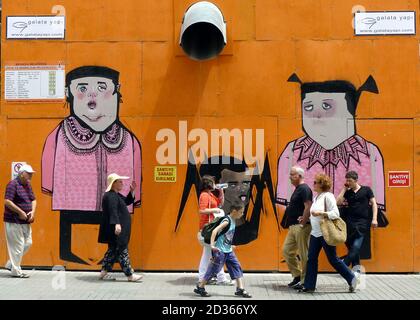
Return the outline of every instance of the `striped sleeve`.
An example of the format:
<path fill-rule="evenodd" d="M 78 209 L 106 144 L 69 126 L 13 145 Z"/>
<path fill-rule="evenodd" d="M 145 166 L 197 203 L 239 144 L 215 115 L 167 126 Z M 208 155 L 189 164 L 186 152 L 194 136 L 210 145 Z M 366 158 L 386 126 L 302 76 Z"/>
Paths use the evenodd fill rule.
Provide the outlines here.
<path fill-rule="evenodd" d="M 9 182 L 6 188 L 5 196 L 5 200 L 7 200 L 14 201 L 16 196 L 17 190 L 17 186 L 14 180 L 13 180 Z"/>

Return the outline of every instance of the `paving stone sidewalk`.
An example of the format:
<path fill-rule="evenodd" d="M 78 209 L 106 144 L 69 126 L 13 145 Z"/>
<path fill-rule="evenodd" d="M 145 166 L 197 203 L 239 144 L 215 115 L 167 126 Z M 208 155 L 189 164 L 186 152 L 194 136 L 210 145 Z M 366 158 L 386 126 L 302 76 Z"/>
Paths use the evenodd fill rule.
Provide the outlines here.
<path fill-rule="evenodd" d="M 28 270 L 29 279 L 18 279 L 10 277 L 10 271 L 0 269 L 0 300 L 16 299 L 21 300 L 163 300 L 203 300 L 193 293 L 197 275 L 193 273 L 142 273 L 144 277 L 142 283 L 128 283 L 122 273 L 115 273 L 117 280 L 110 282 L 99 281 L 97 272 L 42 271 L 36 270 Z M 348 287 L 344 280 L 337 274 L 320 274 L 318 279 L 317 292 L 313 294 L 300 294 L 286 286 L 291 280 L 291 275 L 282 273 L 245 273 L 245 288 L 252 294 L 254 299 L 265 300 L 403 300 L 420 300 L 420 275 L 415 274 L 403 275 L 398 274 L 380 275 L 366 275 L 362 282 L 362 288 L 355 293 L 348 293 Z M 207 290 L 212 296 L 209 300 L 240 299 L 233 295 L 235 287 L 229 286 L 223 286 L 207 285 Z"/>

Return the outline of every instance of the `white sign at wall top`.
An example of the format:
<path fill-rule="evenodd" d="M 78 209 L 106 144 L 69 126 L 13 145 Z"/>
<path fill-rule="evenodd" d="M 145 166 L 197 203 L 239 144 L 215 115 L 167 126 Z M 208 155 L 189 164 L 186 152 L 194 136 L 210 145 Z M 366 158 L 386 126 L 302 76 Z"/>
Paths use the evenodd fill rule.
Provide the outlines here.
<path fill-rule="evenodd" d="M 50 102 L 63 101 L 65 97 L 64 86 L 65 88 L 65 70 L 64 65 L 13 65 L 11 66 L 5 65 L 5 100 L 9 102 L 29 102 L 33 101 L 38 102 Z"/>
<path fill-rule="evenodd" d="M 416 35 L 416 11 L 397 11 L 395 12 L 355 12 L 354 23 L 355 35 Z"/>
<path fill-rule="evenodd" d="M 7 31 L 6 34 L 8 39 L 65 39 L 65 16 L 8 16 L 6 24 Z"/>

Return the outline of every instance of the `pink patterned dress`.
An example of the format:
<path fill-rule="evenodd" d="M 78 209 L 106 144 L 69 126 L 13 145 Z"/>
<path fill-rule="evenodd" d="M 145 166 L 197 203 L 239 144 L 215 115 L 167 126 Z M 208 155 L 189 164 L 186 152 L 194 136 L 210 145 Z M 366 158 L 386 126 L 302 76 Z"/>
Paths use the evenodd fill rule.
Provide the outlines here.
<path fill-rule="evenodd" d="M 383 158 L 379 149 L 372 143 L 367 141 L 358 135 L 354 135 L 330 151 L 325 149 L 311 138 L 309 136 L 305 136 L 289 143 L 282 153 L 278 161 L 278 174 L 276 200 L 278 204 L 287 205 L 289 201 L 294 189 L 289 180 L 289 174 L 291 167 L 295 165 L 299 166 L 305 170 L 305 182 L 312 188 L 315 175 L 319 173 L 325 173 L 331 177 L 333 184 L 331 192 L 337 197 L 344 186 L 346 173 L 351 170 L 356 171 L 359 176 L 358 184 L 366 186 L 370 186 L 374 193 L 379 208 L 385 211 L 385 194 Z"/>
<path fill-rule="evenodd" d="M 76 118 L 68 117 L 60 123 L 56 129 L 49 135 L 44 146 L 42 157 L 42 190 L 47 193 L 52 194 L 52 210 L 100 211 L 102 197 L 105 191 L 107 176 L 111 173 L 116 173 L 123 176 L 128 176 L 137 183 L 134 206 L 140 206 L 141 184 L 141 146 L 136 137 L 121 124 L 117 122 L 106 133 L 96 133 L 80 125 Z M 125 183 L 121 193 L 125 194 L 129 192 L 129 183 Z M 133 212 L 132 204 L 128 211 Z"/>

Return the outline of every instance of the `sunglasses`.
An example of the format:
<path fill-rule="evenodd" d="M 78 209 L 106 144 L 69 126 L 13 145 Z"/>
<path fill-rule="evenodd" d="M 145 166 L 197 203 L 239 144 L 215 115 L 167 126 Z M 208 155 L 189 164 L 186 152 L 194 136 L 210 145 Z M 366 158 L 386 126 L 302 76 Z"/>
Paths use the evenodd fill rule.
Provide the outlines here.
<path fill-rule="evenodd" d="M 313 185 L 314 183 L 314 185 L 319 184 L 320 184 L 320 182 L 314 181 Z"/>

